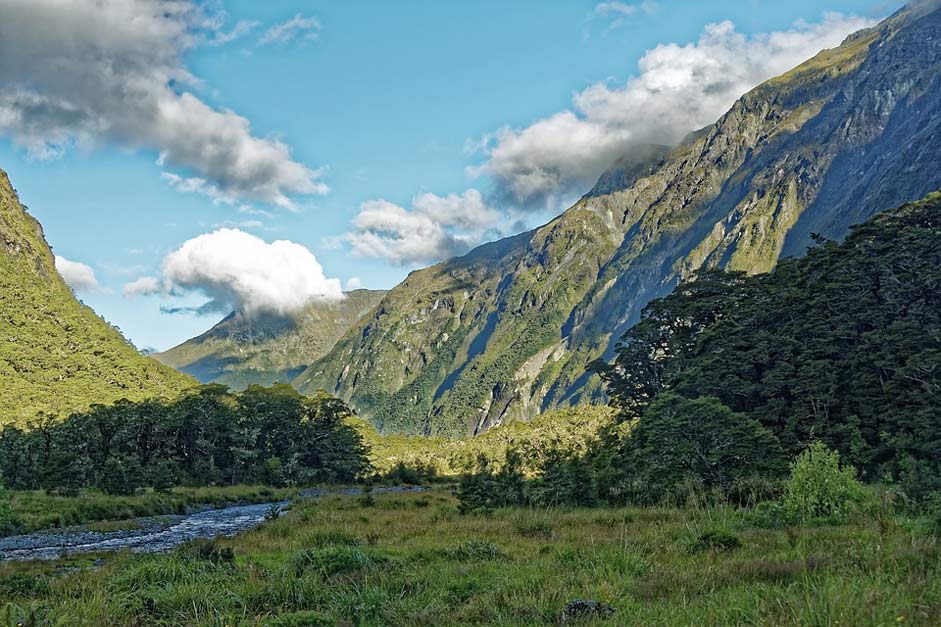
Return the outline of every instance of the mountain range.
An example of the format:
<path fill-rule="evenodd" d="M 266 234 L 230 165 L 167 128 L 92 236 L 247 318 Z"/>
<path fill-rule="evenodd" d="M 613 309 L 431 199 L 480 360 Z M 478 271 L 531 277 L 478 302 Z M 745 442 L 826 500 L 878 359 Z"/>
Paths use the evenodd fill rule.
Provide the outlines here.
<path fill-rule="evenodd" d="M 413 273 L 383 297 L 376 309 L 352 327 L 329 353 L 311 364 L 294 382 L 302 392 L 323 388 L 339 395 L 384 432 L 460 435 L 478 433 L 505 421 L 530 418 L 546 409 L 603 398 L 599 380 L 589 367 L 596 359 L 610 356 L 621 334 L 638 320 L 642 307 L 703 267 L 722 267 L 756 273 L 770 271 L 780 257 L 803 254 L 815 233 L 837 240 L 872 214 L 941 189 L 941 45 L 941 12 L 937 0 L 913 3 L 875 27 L 851 35 L 838 48 L 826 50 L 791 71 L 746 93 L 714 125 L 693 133 L 676 148 L 641 147 L 603 175 L 596 186 L 567 211 L 541 228 L 480 247 L 469 254 Z"/>
<path fill-rule="evenodd" d="M 941 1 L 921 0 L 742 96 L 715 124 L 691 133 L 677 146 L 639 145 L 614 163 L 575 205 L 542 227 L 478 247 L 467 254 L 414 272 L 388 292 L 354 291 L 339 305 L 313 305 L 292 318 L 230 316 L 202 335 L 156 357 L 204 382 L 222 382 L 234 387 L 288 380 L 305 394 L 322 388 L 341 397 L 382 432 L 450 436 L 480 433 L 500 423 L 529 419 L 548 409 L 605 399 L 593 362 L 611 357 L 623 333 L 639 320 L 642 308 L 703 268 L 718 267 L 755 273 L 770 271 L 781 257 L 802 255 L 818 234 L 836 240 L 877 212 L 915 200 L 941 188 Z M 0 184 L 3 285 L 0 328 L 9 339 L 0 355 L 0 375 L 15 383 L 0 395 L 0 416 L 24 416 L 39 410 L 64 410 L 85 404 L 175 391 L 192 381 L 139 354 L 117 332 L 76 300 L 57 274 L 39 226 L 23 211 L 4 176 Z"/>

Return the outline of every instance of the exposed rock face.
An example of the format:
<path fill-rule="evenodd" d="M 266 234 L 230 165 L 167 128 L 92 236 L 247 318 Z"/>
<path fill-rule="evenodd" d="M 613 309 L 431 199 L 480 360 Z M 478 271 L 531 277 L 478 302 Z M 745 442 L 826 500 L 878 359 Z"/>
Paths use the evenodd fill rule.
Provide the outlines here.
<path fill-rule="evenodd" d="M 312 362 L 326 354 L 344 333 L 378 304 L 386 292 L 360 289 L 348 292 L 345 299 L 337 303 L 313 303 L 297 315 L 289 318 L 263 314 L 250 318 L 238 313 L 232 313 L 205 333 L 165 352 L 154 355 L 156 359 L 196 378 L 202 383 L 222 383 L 237 389 L 243 389 L 251 384 L 269 385 L 276 382 L 289 383 Z"/>
<path fill-rule="evenodd" d="M 0 425 L 25 422 L 37 418 L 40 412 L 58 416 L 86 408 L 93 403 L 107 404 L 123 398 L 134 400 L 173 395 L 196 382 L 141 354 L 115 329 L 78 301 L 56 271 L 53 254 L 45 240 L 41 226 L 22 206 L 5 172 L 0 169 L 0 382 Z"/>
<path fill-rule="evenodd" d="M 922 197 L 941 186 L 941 1 L 929 0 L 913 4 L 875 28 L 852 35 L 840 47 L 826 52 L 743 96 L 715 125 L 696 133 L 669 154 L 647 146 L 606 173 L 595 189 L 562 215 L 539 229 L 479 248 L 468 255 L 415 272 L 383 298 L 376 311 L 353 327 L 327 355 L 310 366 L 294 383 L 303 390 L 323 388 L 336 392 L 384 431 L 457 434 L 478 432 L 509 419 L 528 418 L 546 408 L 602 397 L 598 379 L 587 370 L 591 361 L 609 354 L 622 332 L 638 320 L 642 307 L 703 266 L 719 266 L 751 272 L 768 272 L 782 255 L 802 254 L 815 231 L 833 239 L 876 212 Z"/>

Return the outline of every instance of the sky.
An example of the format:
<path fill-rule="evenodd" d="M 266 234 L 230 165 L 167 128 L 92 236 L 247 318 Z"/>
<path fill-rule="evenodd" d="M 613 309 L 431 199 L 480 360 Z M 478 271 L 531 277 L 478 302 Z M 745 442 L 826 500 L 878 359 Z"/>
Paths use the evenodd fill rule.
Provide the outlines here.
<path fill-rule="evenodd" d="M 413 270 L 467 251 L 471 246 L 543 224 L 572 204 L 610 163 L 638 143 L 676 143 L 684 134 L 713 122 L 744 92 L 895 10 L 901 3 L 878 0 L 702 1 L 478 0 L 473 2 L 236 0 L 0 0 L 0 161 L 29 210 L 43 225 L 61 273 L 79 296 L 141 348 L 165 350 L 208 329 L 232 309 L 289 315 L 312 301 L 336 301 L 349 288 L 391 288 Z"/>

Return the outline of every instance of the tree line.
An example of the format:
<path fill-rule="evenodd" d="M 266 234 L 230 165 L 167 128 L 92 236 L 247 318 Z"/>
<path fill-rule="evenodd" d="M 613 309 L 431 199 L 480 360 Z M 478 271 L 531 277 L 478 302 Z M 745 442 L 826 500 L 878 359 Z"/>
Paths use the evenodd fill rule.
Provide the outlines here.
<path fill-rule="evenodd" d="M 251 386 L 243 392 L 232 392 L 226 386 L 214 384 L 195 387 L 171 401 L 118 402 L 109 406 L 98 405 L 62 420 L 43 414 L 23 429 L 7 425 L 0 433 L 0 476 L 10 489 L 41 489 L 70 495 L 87 486 L 115 494 L 128 494 L 147 486 L 161 491 L 176 485 L 200 486 L 258 482 L 279 486 L 355 480 L 371 470 L 361 435 L 345 421 L 351 413 L 343 402 L 326 394 L 304 397 L 287 385 Z"/>

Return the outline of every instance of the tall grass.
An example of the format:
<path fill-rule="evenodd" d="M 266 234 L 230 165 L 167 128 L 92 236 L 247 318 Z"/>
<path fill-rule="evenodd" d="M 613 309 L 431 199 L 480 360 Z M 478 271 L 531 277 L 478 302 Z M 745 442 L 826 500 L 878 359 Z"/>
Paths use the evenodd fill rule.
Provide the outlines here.
<path fill-rule="evenodd" d="M 376 494 L 374 504 L 365 508 L 354 496 L 301 501 L 286 515 L 231 539 L 154 556 L 113 555 L 99 568 L 80 563 L 67 571 L 56 565 L 0 564 L 0 597 L 16 612 L 33 612 L 37 624 L 146 625 L 556 625 L 568 601 L 593 598 L 613 606 L 617 613 L 592 625 L 941 625 L 941 547 L 926 522 L 886 509 L 881 516 L 859 515 L 840 525 L 776 528 L 755 524 L 750 512 L 733 508 L 499 509 L 488 515 L 456 515 L 456 500 L 444 489 L 420 494 Z"/>

